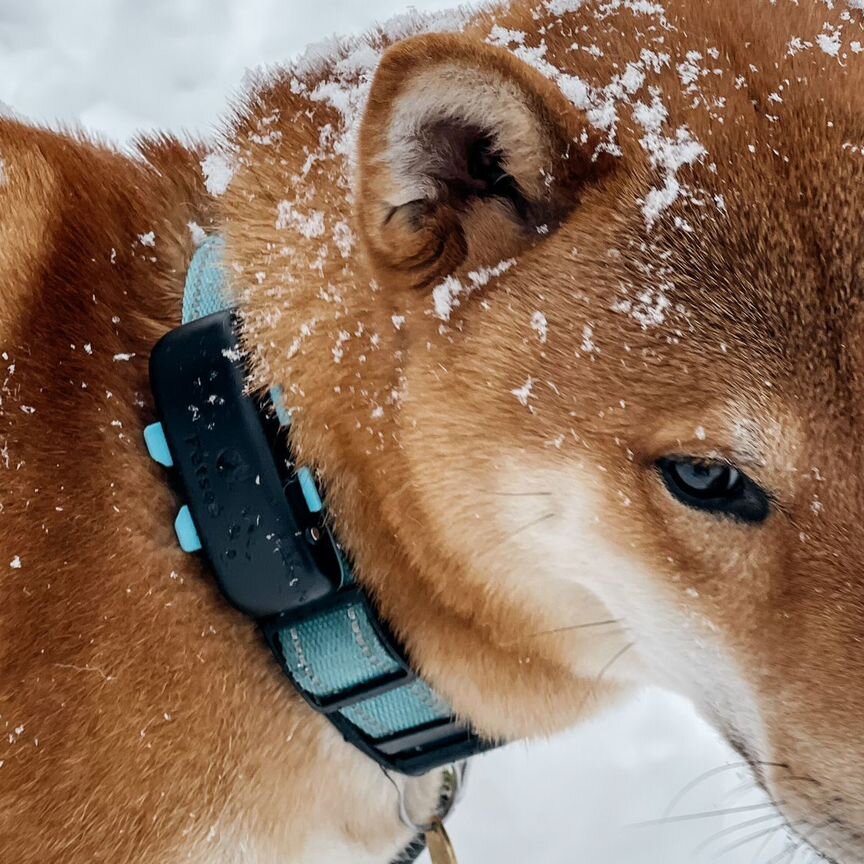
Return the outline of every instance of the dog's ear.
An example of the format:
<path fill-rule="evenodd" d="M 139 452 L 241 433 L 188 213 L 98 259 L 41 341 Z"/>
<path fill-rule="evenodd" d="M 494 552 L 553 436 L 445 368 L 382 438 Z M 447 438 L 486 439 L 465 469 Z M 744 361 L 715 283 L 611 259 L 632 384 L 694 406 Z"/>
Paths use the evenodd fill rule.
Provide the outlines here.
<path fill-rule="evenodd" d="M 375 76 L 360 135 L 358 220 L 371 264 L 382 284 L 422 287 L 433 284 L 464 266 L 481 267 L 512 257 L 553 230 L 574 206 L 586 181 L 600 172 L 603 162 L 595 157 L 597 140 L 589 131 L 586 118 L 555 85 L 509 52 L 461 35 L 427 35 L 406 40 L 388 49 Z"/>

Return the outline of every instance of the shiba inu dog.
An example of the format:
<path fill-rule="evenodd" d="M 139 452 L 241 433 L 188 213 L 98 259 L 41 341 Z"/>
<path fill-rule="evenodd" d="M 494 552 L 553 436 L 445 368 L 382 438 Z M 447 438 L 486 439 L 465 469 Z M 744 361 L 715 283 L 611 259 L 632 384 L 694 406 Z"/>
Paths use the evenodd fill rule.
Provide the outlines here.
<path fill-rule="evenodd" d="M 0 860 L 11 864 L 109 862 L 393 862 L 415 833 L 399 819 L 397 785 L 421 824 L 435 811 L 440 775 L 390 779 L 297 696 L 261 645 L 253 623 L 224 603 L 204 560 L 183 555 L 170 530 L 177 499 L 141 444 L 141 429 L 154 419 L 146 363 L 154 342 L 179 323 L 180 296 L 196 246 L 207 235 L 224 240 L 224 271 L 238 306 L 253 390 L 279 386 L 292 417 L 291 448 L 325 489 L 330 527 L 421 678 L 485 739 L 502 742 L 550 733 L 576 723 L 646 681 L 684 692 L 744 757 L 796 835 L 787 860 L 864 861 L 864 550 L 861 419 L 864 399 L 864 3 L 851 0 L 518 0 L 473 13 L 399 22 L 357 41 L 337 43 L 256 81 L 214 151 L 163 138 L 147 140 L 129 157 L 77 136 L 0 121 L 0 346 L 4 363 L 0 425 L 0 566 Z"/>

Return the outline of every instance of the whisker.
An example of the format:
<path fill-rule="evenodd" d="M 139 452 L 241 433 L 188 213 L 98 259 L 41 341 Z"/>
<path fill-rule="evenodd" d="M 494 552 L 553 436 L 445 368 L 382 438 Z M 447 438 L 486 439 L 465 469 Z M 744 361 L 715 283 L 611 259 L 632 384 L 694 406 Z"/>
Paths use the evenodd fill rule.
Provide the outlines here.
<path fill-rule="evenodd" d="M 538 638 L 543 636 L 560 634 L 567 632 L 598 628 L 620 624 L 623 619 L 608 619 L 549 629 L 530 634 L 526 638 Z M 514 643 L 504 643 L 508 645 Z"/>
<path fill-rule="evenodd" d="M 522 526 L 514 531 L 509 535 L 511 538 L 542 523 L 551 519 L 555 518 L 557 514 L 554 511 L 543 515 Z"/>
<path fill-rule="evenodd" d="M 612 667 L 636 645 L 635 640 L 624 646 L 620 649 L 606 662 L 592 682 L 588 685 L 579 709 L 580 713 L 595 695 L 598 687 L 601 683 L 604 677 Z"/>
<path fill-rule="evenodd" d="M 824 821 L 812 827 L 810 831 L 803 835 L 798 835 L 799 839 L 798 843 L 793 846 L 793 852 L 788 864 L 793 864 L 794 860 L 798 856 L 798 852 L 803 848 L 805 852 L 813 848 L 811 841 L 818 833 L 828 827 L 834 820 L 829 818 Z M 767 863 L 772 864 L 772 862 Z"/>
<path fill-rule="evenodd" d="M 752 779 L 732 789 L 728 792 L 724 794 L 720 800 L 723 801 L 737 797 L 742 796 L 747 792 L 754 791 L 760 788 L 758 781 Z"/>
<path fill-rule="evenodd" d="M 789 828 L 794 824 L 800 824 L 798 823 L 790 823 L 788 824 L 782 824 L 775 829 L 775 831 L 767 836 L 763 842 L 759 847 L 753 859 L 753 864 L 757 864 L 762 854 L 769 845 L 773 838 L 777 836 L 782 831 Z"/>
<path fill-rule="evenodd" d="M 784 822 L 783 816 L 778 813 L 772 813 L 770 814 L 761 816 L 747 820 L 719 831 L 712 835 L 695 849 L 693 854 L 696 855 L 704 851 L 715 842 L 752 826 L 764 823 L 769 820 Z M 762 836 L 762 831 L 757 836 L 751 839 L 756 839 Z M 773 830 L 778 826 L 772 826 L 771 830 Z"/>
<path fill-rule="evenodd" d="M 752 764 L 748 761 L 743 760 L 716 767 L 707 771 L 689 783 L 673 798 L 665 811 L 664 815 L 669 816 L 681 801 L 692 791 L 704 782 L 713 777 L 734 769 L 747 769 L 752 775 L 754 765 L 784 769 L 788 770 L 788 765 L 780 763 L 764 762 L 759 761 Z"/>
<path fill-rule="evenodd" d="M 551 497 L 553 493 L 549 491 L 531 492 L 526 491 L 514 492 L 491 490 L 480 488 L 475 489 L 475 490 L 487 495 L 498 497 Z"/>
<path fill-rule="evenodd" d="M 724 773 L 734 769 L 740 769 L 749 768 L 748 762 L 740 761 L 716 767 L 707 771 L 683 787 L 672 799 L 664 813 L 664 818 L 670 816 L 680 802 L 692 791 L 704 782 L 713 777 Z"/>
<path fill-rule="evenodd" d="M 767 864 L 788 864 L 789 856 L 795 852 L 799 848 L 790 841 L 787 841 L 786 847 L 779 853 L 768 861 Z"/>
<path fill-rule="evenodd" d="M 705 819 L 756 811 L 778 806 L 773 802 L 766 802 L 760 804 L 746 805 L 730 808 L 666 817 L 633 824 L 631 827 L 639 828 Z"/>
<path fill-rule="evenodd" d="M 795 856 L 806 841 L 804 836 L 798 835 L 799 837 L 797 844 L 793 839 L 788 840 L 786 847 L 768 861 L 767 864 L 780 864 L 781 861 L 790 860 L 789 856 Z M 787 826 L 794 831 L 793 825 Z M 796 824 L 802 824 L 800 822 Z"/>
<path fill-rule="evenodd" d="M 621 659 L 625 654 L 635 647 L 636 642 L 631 642 L 618 651 L 602 668 L 595 680 L 594 687 L 600 684 L 603 678 L 617 661 Z"/>
<path fill-rule="evenodd" d="M 557 514 L 554 510 L 545 514 L 523 525 L 510 533 L 508 538 L 512 538 L 548 520 L 556 518 Z M 494 543 L 490 544 L 479 553 L 481 557 L 485 555 L 493 549 L 499 547 L 500 540 L 496 538 Z"/>
<path fill-rule="evenodd" d="M 778 816 L 780 821 L 766 829 L 760 830 L 740 839 L 718 851 L 714 858 L 716 860 L 761 838 L 766 836 L 766 844 L 770 841 L 771 837 L 775 836 L 787 826 L 785 820 L 782 816 Z"/>

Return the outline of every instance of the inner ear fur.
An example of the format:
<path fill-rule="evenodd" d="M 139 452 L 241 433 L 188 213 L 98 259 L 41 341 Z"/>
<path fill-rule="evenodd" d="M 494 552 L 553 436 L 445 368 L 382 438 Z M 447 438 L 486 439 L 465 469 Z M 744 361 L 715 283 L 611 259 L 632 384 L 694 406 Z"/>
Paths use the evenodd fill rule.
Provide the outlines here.
<path fill-rule="evenodd" d="M 380 282 L 417 287 L 430 286 L 460 268 L 492 265 L 513 256 L 552 231 L 576 205 L 581 187 L 601 166 L 594 157 L 597 142 L 586 121 L 553 83 L 507 51 L 465 36 L 436 34 L 411 38 L 388 49 L 375 76 L 360 134 L 358 221 L 369 259 Z"/>

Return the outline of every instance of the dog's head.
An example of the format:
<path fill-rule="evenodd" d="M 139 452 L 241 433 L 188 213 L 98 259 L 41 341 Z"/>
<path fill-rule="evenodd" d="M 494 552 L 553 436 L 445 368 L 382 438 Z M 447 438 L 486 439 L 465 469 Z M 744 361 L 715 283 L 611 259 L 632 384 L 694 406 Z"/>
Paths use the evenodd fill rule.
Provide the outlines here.
<path fill-rule="evenodd" d="M 565 602 L 568 584 L 587 586 L 623 628 L 653 678 L 689 694 L 751 764 L 804 838 L 845 863 L 864 855 L 864 733 L 864 426 L 864 62 L 860 21 L 847 11 L 693 1 L 674 18 L 630 8 L 615 16 L 598 3 L 556 19 L 548 2 L 538 23 L 525 15 L 493 30 L 490 39 L 429 35 L 392 47 L 377 72 L 362 128 L 356 212 L 366 255 L 397 327 L 405 326 L 400 437 L 432 537 L 471 564 L 469 571 L 562 627 L 586 618 Z"/>

